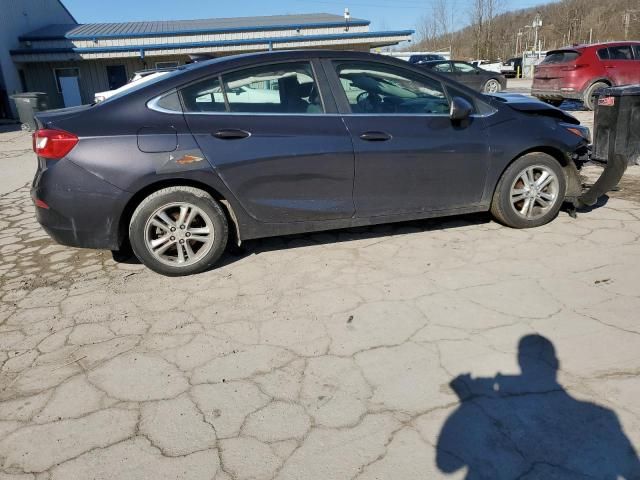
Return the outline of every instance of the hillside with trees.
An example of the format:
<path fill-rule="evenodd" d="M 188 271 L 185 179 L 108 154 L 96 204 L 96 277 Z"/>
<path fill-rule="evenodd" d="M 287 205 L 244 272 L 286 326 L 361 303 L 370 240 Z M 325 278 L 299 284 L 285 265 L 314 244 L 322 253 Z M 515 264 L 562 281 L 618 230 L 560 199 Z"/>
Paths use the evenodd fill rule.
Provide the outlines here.
<path fill-rule="evenodd" d="M 542 51 L 573 44 L 628 39 L 640 40 L 640 4 L 638 0 L 565 0 L 532 8 L 516 10 L 510 10 L 510 0 L 468 0 L 466 12 L 460 12 L 461 3 L 444 0 L 435 0 L 429 13 L 422 18 L 417 34 L 418 38 L 417 44 L 412 46 L 412 50 L 442 51 L 451 50 L 454 57 L 495 60 L 499 58 L 504 59 L 521 55 L 523 50 L 533 50 L 536 36 L 535 19 L 542 20 L 536 34 Z M 468 26 L 458 30 L 455 26 L 465 22 Z"/>

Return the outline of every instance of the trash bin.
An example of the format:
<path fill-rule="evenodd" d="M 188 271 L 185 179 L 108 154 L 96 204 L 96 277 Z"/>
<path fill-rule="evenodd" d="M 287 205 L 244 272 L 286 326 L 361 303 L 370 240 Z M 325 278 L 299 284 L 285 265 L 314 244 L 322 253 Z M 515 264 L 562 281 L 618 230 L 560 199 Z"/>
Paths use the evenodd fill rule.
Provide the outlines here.
<path fill-rule="evenodd" d="M 600 92 L 595 113 L 594 130 L 594 160 L 608 161 L 612 155 L 621 155 L 625 157 L 629 166 L 640 162 L 640 85 L 631 85 L 627 86 L 606 88 Z"/>
<path fill-rule="evenodd" d="M 578 199 L 582 205 L 594 205 L 599 197 L 609 191 L 617 185 L 629 165 L 640 163 L 640 85 L 629 85 L 618 87 L 610 87 L 600 91 L 595 111 L 592 159 L 601 162 L 606 162 L 605 170 L 590 190 L 586 192 Z"/>
<path fill-rule="evenodd" d="M 19 119 L 22 124 L 23 129 L 34 131 L 37 127 L 34 117 L 37 112 L 43 111 L 48 109 L 48 99 L 46 93 L 38 92 L 26 92 L 24 93 L 15 94 L 10 97 L 14 100 L 18 114 Z"/>

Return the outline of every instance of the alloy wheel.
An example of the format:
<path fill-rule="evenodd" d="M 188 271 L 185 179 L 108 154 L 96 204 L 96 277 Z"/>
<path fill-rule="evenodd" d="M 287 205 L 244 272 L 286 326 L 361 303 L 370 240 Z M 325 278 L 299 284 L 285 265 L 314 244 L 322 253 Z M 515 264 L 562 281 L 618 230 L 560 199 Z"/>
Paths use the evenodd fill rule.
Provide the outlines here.
<path fill-rule="evenodd" d="M 191 265 L 205 256 L 214 245 L 214 226 L 210 217 L 202 210 L 193 204 L 182 202 L 164 205 L 153 212 L 148 219 L 145 226 L 144 235 L 145 244 L 150 253 L 159 261 L 168 265 L 181 267 Z"/>
<path fill-rule="evenodd" d="M 498 81 L 494 79 L 490 79 L 485 85 L 485 87 L 484 91 L 487 93 L 496 93 L 500 91 L 500 85 Z"/>
<path fill-rule="evenodd" d="M 528 220 L 534 220 L 543 216 L 556 205 L 559 198 L 559 182 L 555 173 L 548 168 L 542 165 L 534 165 L 526 168 L 518 174 L 510 189 L 510 204 L 513 209 L 519 216 Z"/>

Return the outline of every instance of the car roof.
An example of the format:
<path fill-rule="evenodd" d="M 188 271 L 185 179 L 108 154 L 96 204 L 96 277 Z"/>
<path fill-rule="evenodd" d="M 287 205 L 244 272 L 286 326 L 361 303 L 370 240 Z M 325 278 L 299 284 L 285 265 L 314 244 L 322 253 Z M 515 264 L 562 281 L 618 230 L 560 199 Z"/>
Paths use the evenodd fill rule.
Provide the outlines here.
<path fill-rule="evenodd" d="M 222 69 L 249 66 L 255 64 L 284 61 L 307 60 L 318 58 L 345 59 L 383 62 L 409 68 L 416 66 L 404 60 L 389 56 L 366 52 L 343 50 L 317 49 L 298 49 L 296 50 L 285 50 L 245 53 L 235 55 L 225 56 L 177 67 L 176 71 L 182 71 L 201 72 L 201 69 L 212 69 L 219 66 Z M 441 60 L 435 60 L 435 62 L 441 62 Z"/>
<path fill-rule="evenodd" d="M 605 42 L 590 44 L 577 44 L 566 46 L 557 49 L 549 50 L 552 51 L 574 51 L 587 49 L 608 47 L 613 46 L 636 45 L 640 45 L 640 41 L 611 41 L 609 42 Z"/>

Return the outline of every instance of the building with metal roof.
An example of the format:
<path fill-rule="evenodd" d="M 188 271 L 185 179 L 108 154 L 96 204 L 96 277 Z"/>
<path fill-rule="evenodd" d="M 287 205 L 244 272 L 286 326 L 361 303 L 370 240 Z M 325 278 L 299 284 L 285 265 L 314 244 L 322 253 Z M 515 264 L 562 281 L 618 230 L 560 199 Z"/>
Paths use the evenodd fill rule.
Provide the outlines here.
<path fill-rule="evenodd" d="M 79 24 L 69 15 L 65 21 L 46 24 L 20 32 L 9 43 L 8 54 L 18 73 L 23 91 L 42 91 L 48 93 L 51 106 L 66 106 L 92 102 L 94 93 L 117 88 L 125 83 L 139 70 L 175 66 L 188 62 L 190 55 L 206 54 L 216 56 L 275 49 L 326 48 L 363 50 L 394 45 L 410 39 L 413 30 L 389 31 L 371 31 L 369 20 L 322 13 L 309 14 L 167 21 Z M 25 4 L 42 2 L 42 0 L 25 0 Z M 63 9 L 62 3 L 54 2 Z"/>

